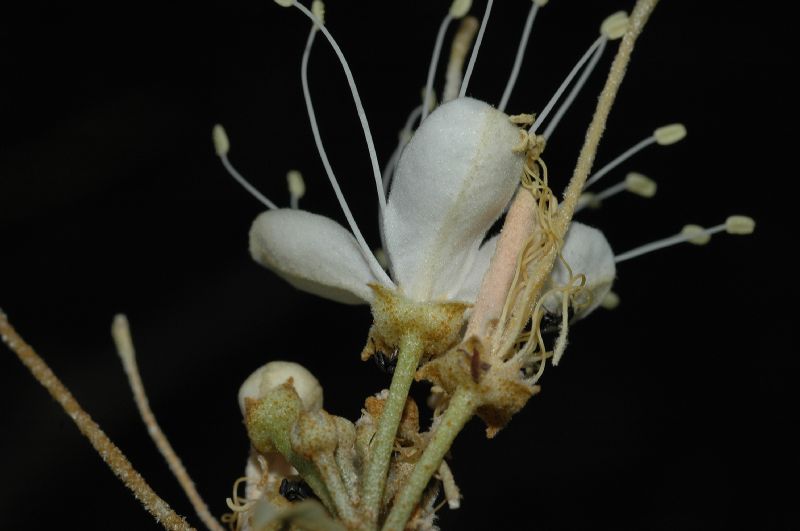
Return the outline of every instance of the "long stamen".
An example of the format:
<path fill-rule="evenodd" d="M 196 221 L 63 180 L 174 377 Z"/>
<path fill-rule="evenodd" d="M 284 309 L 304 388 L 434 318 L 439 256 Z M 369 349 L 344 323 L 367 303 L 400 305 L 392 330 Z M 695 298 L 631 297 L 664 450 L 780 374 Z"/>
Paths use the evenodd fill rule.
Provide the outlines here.
<path fill-rule="evenodd" d="M 286 7 L 294 6 L 310 19 L 317 29 L 321 31 L 328 41 L 337 56 L 344 71 L 351 92 L 366 141 L 375 181 L 381 213 L 385 210 L 386 201 L 380 168 L 372 136 L 363 106 L 350 68 L 340 48 L 333 37 L 318 17 L 303 5 L 293 0 L 274 0 L 280 5 Z M 313 42 L 313 37 L 308 39 Z"/>
<path fill-rule="evenodd" d="M 427 116 L 431 102 L 435 73 L 439 60 L 446 31 L 454 17 L 453 12 L 454 8 L 462 9 L 466 3 L 466 8 L 464 14 L 469 8 L 472 1 L 460 2 L 456 0 L 451 6 L 450 10 L 443 20 L 438 31 L 428 70 L 427 78 L 424 95 L 422 117 L 423 121 Z"/>
<path fill-rule="evenodd" d="M 673 144 L 683 139 L 686 135 L 686 128 L 681 124 L 677 123 L 661 127 L 655 130 L 652 135 L 642 140 L 627 150 L 600 169 L 587 179 L 584 189 L 596 182 L 610 171 L 614 169 L 640 151 L 653 144 L 658 144 L 664 146 Z"/>
<path fill-rule="evenodd" d="M 360 247 L 363 255 L 376 277 L 386 283 L 392 284 L 387 274 L 381 267 L 364 238 L 353 216 L 341 190 L 330 163 L 323 145 L 317 122 L 314 108 L 311 99 L 307 76 L 308 64 L 311 49 L 318 30 L 322 29 L 324 32 L 324 27 L 315 22 L 309 34 L 302 58 L 301 69 L 301 75 L 302 89 L 314 140 L 327 175 L 350 228 Z M 381 197 L 383 197 L 383 185 L 381 181 Z"/>
<path fill-rule="evenodd" d="M 627 28 L 628 20 L 627 12 L 621 11 L 611 15 L 605 19 L 601 25 L 601 35 L 606 37 L 592 56 L 588 64 L 579 77 L 574 86 L 548 125 L 543 135 L 545 139 L 549 139 L 555 129 L 580 92 L 602 56 L 608 42 L 614 40 L 621 38 Z"/>
<path fill-rule="evenodd" d="M 533 24 L 539 9 L 546 4 L 548 0 L 533 0 L 523 31 L 511 73 L 500 102 L 498 109 L 504 113 L 509 99 L 518 77 L 526 50 Z"/>
<path fill-rule="evenodd" d="M 645 198 L 652 198 L 656 193 L 657 189 L 657 185 L 655 181 L 639 173 L 630 172 L 623 181 L 611 186 L 596 194 L 588 192 L 583 194 L 580 199 L 575 211 L 578 212 L 588 206 L 593 207 L 599 207 L 601 202 L 613 196 L 625 191 L 638 195 Z"/>
<path fill-rule="evenodd" d="M 477 57 L 478 53 L 493 4 L 493 0 L 488 0 L 487 6 L 485 11 L 474 47 L 468 65 L 461 87 L 459 94 L 459 97 L 464 97 L 468 86 Z"/>
<path fill-rule="evenodd" d="M 554 94 L 529 130 L 531 134 L 535 133 L 541 124 L 548 115 L 569 84 L 578 72 L 589 59 L 595 51 L 606 39 L 605 35 L 600 35 L 593 43 L 573 68 Z"/>
<path fill-rule="evenodd" d="M 272 201 L 262 194 L 237 171 L 230 162 L 227 156 L 230 146 L 229 140 L 224 129 L 220 124 L 216 124 L 212 130 L 212 137 L 214 144 L 216 153 L 228 173 L 243 187 L 254 197 L 270 209 L 273 210 L 278 208 Z"/>
<path fill-rule="evenodd" d="M 723 231 L 735 235 L 749 235 L 754 231 L 755 223 L 753 219 L 746 216 L 735 215 L 728 217 L 724 223 L 707 229 L 696 225 L 686 225 L 679 234 L 649 243 L 616 256 L 614 262 L 619 263 L 661 249 L 682 243 L 687 242 L 697 245 L 703 245 L 707 243 L 712 235 Z"/>

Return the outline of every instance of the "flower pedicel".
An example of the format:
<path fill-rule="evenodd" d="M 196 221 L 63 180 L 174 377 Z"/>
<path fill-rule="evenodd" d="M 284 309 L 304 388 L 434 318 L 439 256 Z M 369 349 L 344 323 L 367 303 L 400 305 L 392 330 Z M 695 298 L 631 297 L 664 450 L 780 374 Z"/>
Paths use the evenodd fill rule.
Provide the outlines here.
<path fill-rule="evenodd" d="M 505 115 L 534 21 L 545 0 L 533 0 L 509 80 L 498 107 L 465 96 L 494 2 L 489 0 L 480 26 L 468 13 L 471 2 L 456 0 L 443 20 L 436 39 L 421 105 L 413 110 L 383 171 L 379 167 L 366 115 L 345 58 L 324 24 L 324 4 L 315 0 L 310 10 L 294 0 L 275 0 L 283 7 L 296 7 L 313 22 L 300 66 L 304 97 L 317 148 L 350 230 L 330 219 L 297 208 L 306 186 L 299 172 L 289 171 L 290 208 L 279 208 L 242 177 L 228 160 L 229 139 L 220 125 L 212 131 L 216 151 L 227 171 L 269 209 L 256 218 L 249 234 L 252 258 L 300 289 L 343 303 L 370 303 L 374 320 L 361 358 L 375 357 L 393 372 L 390 388 L 366 399 L 361 418 L 354 423 L 324 411 L 320 384 L 306 369 L 294 363 L 274 361 L 255 371 L 240 388 L 239 399 L 252 446 L 245 477 L 236 482 L 226 518 L 235 528 L 263 530 L 290 524 L 299 529 L 433 529 L 440 488 L 451 508 L 458 508 L 460 494 L 444 457 L 461 428 L 474 414 L 482 417 L 492 438 L 536 392 L 548 358 L 556 365 L 566 349 L 569 324 L 585 317 L 601 305 L 612 308 L 619 299 L 611 290 L 618 263 L 676 243 L 706 244 L 713 233 L 749 234 L 755 229 L 752 219 L 737 215 L 710 229 L 688 224 L 679 234 L 615 256 L 601 231 L 572 221 L 573 213 L 599 204 L 624 190 L 648 198 L 657 192 L 654 181 L 632 172 L 621 182 L 595 194 L 584 190 L 631 156 L 650 145 L 670 145 L 687 134 L 682 125 L 663 126 L 592 175 L 588 175 L 603 128 L 637 38 L 657 0 L 639 0 L 631 16 L 618 12 L 602 22 L 601 33 L 539 114 Z M 320 30 L 332 46 L 345 71 L 368 146 L 378 198 L 382 250 L 374 253 L 365 241 L 342 194 L 320 137 L 307 79 L 310 51 Z M 622 40 L 562 204 L 553 195 L 543 154 L 548 139 L 580 91 L 610 41 Z M 113 331 L 141 413 L 155 441 L 207 527 L 219 529 L 147 407 L 124 316 L 116 318 Z M 4 339 L 64 407 L 83 413 L 72 417 L 98 450 L 113 444 L 105 439 L 97 444 L 99 429 L 2 316 L 0 323 Z M 189 528 L 144 482 L 132 484 L 126 478 L 130 464 L 120 455 L 107 461 L 157 519 L 170 529 Z M 407 395 L 414 379 L 432 381 L 433 424 L 420 432 L 418 407 Z M 441 102 L 436 106 L 433 84 L 446 32 L 453 20 L 461 20 L 452 45 Z M 489 237 L 489 229 L 505 214 L 502 233 Z M 473 37 L 476 41 L 464 72 L 464 65 Z M 237 491 L 242 481 L 246 486 L 244 498 Z M 548 334 L 558 333 L 551 345 Z"/>

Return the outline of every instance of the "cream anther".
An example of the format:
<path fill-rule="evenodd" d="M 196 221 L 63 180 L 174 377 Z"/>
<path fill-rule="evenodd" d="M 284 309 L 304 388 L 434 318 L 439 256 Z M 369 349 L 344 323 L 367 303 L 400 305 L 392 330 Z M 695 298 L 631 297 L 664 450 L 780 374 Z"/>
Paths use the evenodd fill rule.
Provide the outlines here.
<path fill-rule="evenodd" d="M 296 2 L 293 0 L 274 0 L 277 4 L 283 7 L 290 7 Z"/>
<path fill-rule="evenodd" d="M 600 33 L 610 40 L 616 40 L 622 37 L 627 29 L 628 25 L 628 17 L 627 13 L 623 11 L 619 11 L 609 16 L 601 23 Z"/>
<path fill-rule="evenodd" d="M 696 245 L 705 245 L 711 240 L 711 236 L 704 227 L 694 224 L 686 224 L 680 233 L 687 238 L 686 241 Z"/>
<path fill-rule="evenodd" d="M 311 10 L 315 17 L 323 24 L 325 23 L 325 6 L 323 0 L 315 0 L 312 2 L 312 6 Z"/>
<path fill-rule="evenodd" d="M 755 221 L 750 217 L 739 215 L 734 215 L 727 218 L 725 224 L 725 229 L 729 234 L 738 235 L 748 235 L 753 233 L 755 226 Z"/>
<path fill-rule="evenodd" d="M 653 197 L 656 193 L 657 189 L 657 185 L 655 181 L 642 174 L 635 172 L 629 172 L 625 179 L 626 190 L 642 197 L 649 198 Z"/>
<path fill-rule="evenodd" d="M 679 123 L 664 126 L 659 128 L 654 131 L 653 136 L 659 145 L 668 145 L 673 144 L 683 139 L 686 135 L 687 131 L 684 125 Z"/>
<path fill-rule="evenodd" d="M 464 17 L 469 11 L 471 7 L 471 0 L 454 0 L 450 8 L 449 13 L 452 18 L 458 19 Z"/>
<path fill-rule="evenodd" d="M 217 156 L 227 155 L 230 148 L 229 140 L 225 131 L 222 125 L 216 124 L 212 130 L 212 138 Z"/>

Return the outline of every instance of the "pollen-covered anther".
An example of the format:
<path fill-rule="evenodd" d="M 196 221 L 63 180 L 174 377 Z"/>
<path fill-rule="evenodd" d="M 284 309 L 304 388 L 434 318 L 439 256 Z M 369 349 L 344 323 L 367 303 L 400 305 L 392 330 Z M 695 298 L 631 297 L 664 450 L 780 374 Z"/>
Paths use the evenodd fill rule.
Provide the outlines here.
<path fill-rule="evenodd" d="M 294 5 L 295 1 L 293 0 L 274 0 L 277 4 L 283 7 L 290 7 Z"/>
<path fill-rule="evenodd" d="M 299 199 L 300 199 L 305 195 L 306 187 L 302 174 L 297 170 L 291 170 L 286 174 L 287 181 L 287 185 L 290 195 L 290 204 L 292 208 L 298 208 Z"/>
<path fill-rule="evenodd" d="M 697 245 L 705 245 L 711 240 L 711 236 L 704 227 L 694 224 L 686 224 L 680 233 L 687 238 L 687 242 Z"/>
<path fill-rule="evenodd" d="M 664 146 L 676 143 L 686 137 L 687 133 L 686 127 L 681 122 L 660 127 L 653 132 L 653 136 L 658 144 Z"/>
<path fill-rule="evenodd" d="M 656 193 L 657 189 L 657 183 L 648 177 L 640 173 L 634 172 L 627 173 L 625 180 L 625 184 L 626 190 L 642 197 L 649 198 L 653 197 Z"/>
<path fill-rule="evenodd" d="M 755 228 L 755 222 L 751 217 L 740 215 L 734 215 L 727 218 L 725 224 L 725 229 L 729 234 L 738 235 L 748 235 L 753 233 Z"/>
<path fill-rule="evenodd" d="M 602 307 L 607 310 L 612 310 L 618 307 L 620 303 L 620 297 L 614 291 L 608 291 L 603 298 L 601 304 Z"/>
<path fill-rule="evenodd" d="M 311 11 L 321 24 L 325 24 L 325 6 L 323 0 L 314 0 L 312 3 Z"/>
<path fill-rule="evenodd" d="M 230 143 L 225 130 L 221 124 L 215 124 L 212 130 L 212 138 L 216 154 L 221 157 L 228 154 L 230 147 Z"/>
<path fill-rule="evenodd" d="M 610 40 L 616 40 L 622 37 L 628 28 L 629 19 L 627 13 L 623 11 L 619 11 L 609 16 L 601 23 L 600 33 Z"/>

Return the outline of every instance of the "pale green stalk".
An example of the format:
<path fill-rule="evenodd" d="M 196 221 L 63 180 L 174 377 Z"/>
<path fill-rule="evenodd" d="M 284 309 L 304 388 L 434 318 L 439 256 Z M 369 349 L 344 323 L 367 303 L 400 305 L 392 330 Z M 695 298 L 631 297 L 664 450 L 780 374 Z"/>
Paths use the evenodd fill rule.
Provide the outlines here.
<path fill-rule="evenodd" d="M 449 404 L 422 455 L 406 483 L 395 497 L 391 511 L 383 527 L 383 531 L 402 531 L 423 493 L 431 478 L 439 468 L 444 456 L 451 446 L 455 438 L 467 422 L 473 415 L 478 405 L 477 396 L 471 391 L 462 387 L 458 387 L 452 397 Z"/>
<path fill-rule="evenodd" d="M 382 411 L 374 438 L 371 444 L 369 458 L 363 484 L 362 506 L 370 524 L 374 525 L 377 521 L 395 441 L 396 434 L 407 399 L 409 390 L 418 366 L 423 350 L 423 345 L 419 337 L 410 333 L 401 339 L 397 363 L 390 386 L 389 394 Z"/>

